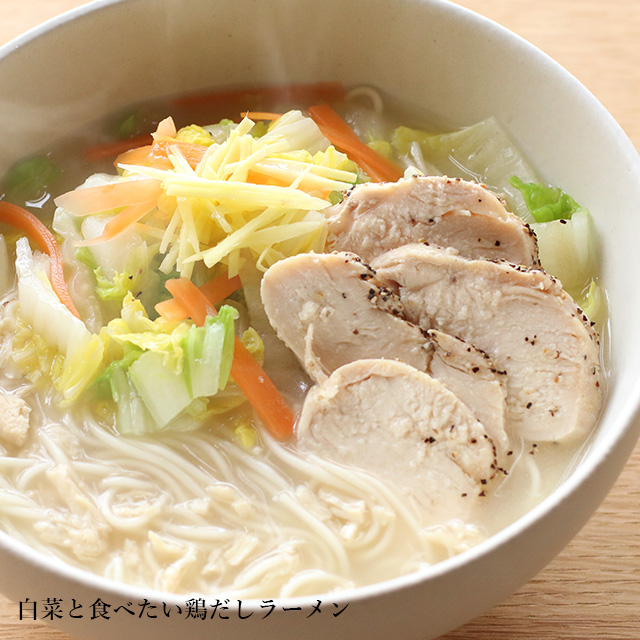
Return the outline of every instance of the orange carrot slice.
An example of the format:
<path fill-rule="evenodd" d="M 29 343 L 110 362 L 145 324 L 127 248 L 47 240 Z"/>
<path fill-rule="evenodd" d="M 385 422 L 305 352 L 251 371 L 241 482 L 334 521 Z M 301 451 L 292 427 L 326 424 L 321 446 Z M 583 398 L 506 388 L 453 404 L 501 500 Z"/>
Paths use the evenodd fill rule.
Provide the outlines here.
<path fill-rule="evenodd" d="M 295 418 L 281 394 L 241 341 L 236 336 L 231 375 L 267 427 L 276 438 L 283 439 L 290 436 L 293 432 Z M 188 311 L 195 324 L 199 326 L 203 325 L 208 314 L 216 314 L 215 310 L 203 292 L 188 279 L 181 278 L 167 281 L 166 286 L 170 292 Z"/>
<path fill-rule="evenodd" d="M 139 220 L 155 208 L 158 200 L 152 200 L 145 202 L 130 205 L 107 222 L 101 235 L 95 238 L 74 243 L 79 247 L 86 246 L 90 246 L 110 240 L 127 229 L 131 225 Z"/>
<path fill-rule="evenodd" d="M 224 274 L 210 280 L 199 288 L 211 305 L 216 304 L 227 298 L 230 294 L 239 289 L 242 285 L 239 276 L 235 276 L 231 278 Z M 186 319 L 189 315 L 189 311 L 175 298 L 171 298 L 155 305 L 156 312 L 163 318 L 168 321 L 178 321 Z"/>
<path fill-rule="evenodd" d="M 126 152 L 152 143 L 155 137 L 169 136 L 173 138 L 176 134 L 176 129 L 172 118 L 168 117 L 159 123 L 156 131 L 152 134 L 143 134 L 126 139 L 90 146 L 85 152 L 85 160 L 93 162 L 116 157 Z"/>
<path fill-rule="evenodd" d="M 109 184 L 72 190 L 55 198 L 55 204 L 63 209 L 68 213 L 75 216 L 85 216 L 125 206 L 156 200 L 161 194 L 161 181 L 153 179 L 134 179 L 132 180 L 125 180 Z"/>
<path fill-rule="evenodd" d="M 181 305 L 197 326 L 203 326 L 205 322 L 207 315 L 216 315 L 217 313 L 214 306 L 209 301 L 203 292 L 189 280 L 184 278 L 166 280 L 165 285 L 168 291 Z"/>
<path fill-rule="evenodd" d="M 191 143 L 172 140 L 155 140 L 153 147 L 153 151 L 156 157 L 164 157 L 168 158 L 171 147 L 176 147 L 188 162 L 191 167 L 195 169 L 204 156 L 208 148 L 207 146 Z"/>
<path fill-rule="evenodd" d="M 65 305 L 74 316 L 80 319 L 80 315 L 75 306 L 68 290 L 64 276 L 64 266 L 59 246 L 49 229 L 34 215 L 19 206 L 6 202 L 0 202 L 0 221 L 10 225 L 21 230 L 31 237 L 42 251 L 48 255 L 50 259 L 51 284 L 61 303 Z"/>
<path fill-rule="evenodd" d="M 169 322 L 181 321 L 189 317 L 189 313 L 175 298 L 171 298 L 156 304 L 154 308 L 160 317 Z"/>
<path fill-rule="evenodd" d="M 121 165 L 134 164 L 146 166 L 150 166 L 160 169 L 169 169 L 173 166 L 169 160 L 169 154 L 171 147 L 176 147 L 185 158 L 190 166 L 195 169 L 204 156 L 208 148 L 203 145 L 167 139 L 155 140 L 153 144 L 128 151 L 118 156 L 114 164 L 117 166 Z"/>
<path fill-rule="evenodd" d="M 285 439 L 293 434 L 295 418 L 283 397 L 258 363 L 240 340 L 236 336 L 234 356 L 231 368 L 231 375 L 269 430 L 277 439 Z"/>
<path fill-rule="evenodd" d="M 263 120 L 274 121 L 280 118 L 283 115 L 280 113 L 262 112 L 256 111 L 247 111 L 241 113 L 242 118 L 246 117 L 252 120 Z"/>
<path fill-rule="evenodd" d="M 325 137 L 337 148 L 343 152 L 376 182 L 395 182 L 403 176 L 403 171 L 398 167 L 362 142 L 342 118 L 329 105 L 316 105 L 308 108 L 308 114 L 316 123 Z"/>
<path fill-rule="evenodd" d="M 151 134 L 145 134 L 122 140 L 91 146 L 86 150 L 84 156 L 87 161 L 95 162 L 115 157 L 124 152 L 141 146 L 150 144 L 152 140 Z"/>
<path fill-rule="evenodd" d="M 163 170 L 171 169 L 173 166 L 164 150 L 156 154 L 157 148 L 152 144 L 128 150 L 117 156 L 113 164 L 117 167 L 121 165 L 136 165 L 147 166 Z"/>
<path fill-rule="evenodd" d="M 151 164 L 149 155 L 150 156 L 152 149 L 152 140 L 151 143 L 146 145 L 128 149 L 117 155 L 114 161 L 114 166 L 120 164 L 143 165 L 147 166 Z"/>

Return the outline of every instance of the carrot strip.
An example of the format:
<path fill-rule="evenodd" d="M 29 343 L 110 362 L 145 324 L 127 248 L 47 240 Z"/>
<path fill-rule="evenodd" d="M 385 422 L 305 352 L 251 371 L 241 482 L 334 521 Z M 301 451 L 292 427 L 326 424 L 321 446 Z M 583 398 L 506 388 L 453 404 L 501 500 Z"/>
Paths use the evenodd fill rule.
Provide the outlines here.
<path fill-rule="evenodd" d="M 278 113 L 265 112 L 255 111 L 247 111 L 241 113 L 242 118 L 247 117 L 252 120 L 263 120 L 274 121 L 280 118 L 284 114 Z"/>
<path fill-rule="evenodd" d="M 238 337 L 235 337 L 235 345 L 234 356 L 231 368 L 231 375 L 267 427 L 276 438 L 283 439 L 292 435 L 295 421 L 294 415 L 281 394 Z"/>
<path fill-rule="evenodd" d="M 153 145 L 153 152 L 158 157 L 164 157 L 168 158 L 171 147 L 177 147 L 181 153 L 185 158 L 191 167 L 195 169 L 204 156 L 208 148 L 207 146 L 174 140 L 156 140 Z"/>
<path fill-rule="evenodd" d="M 272 104 L 277 102 L 288 103 L 302 102 L 308 104 L 321 101 L 332 102 L 342 99 L 346 93 L 342 82 L 320 82 L 316 83 L 297 85 L 284 85 L 247 89 L 235 89 L 205 94 L 199 94 L 179 98 L 174 101 L 174 105 L 182 107 L 229 105 L 235 103 L 241 103 L 251 107 L 262 106 L 266 103 Z"/>
<path fill-rule="evenodd" d="M 156 304 L 154 308 L 160 317 L 169 322 L 181 321 L 189 317 L 189 313 L 176 298 L 171 298 Z"/>
<path fill-rule="evenodd" d="M 85 159 L 90 162 L 94 162 L 115 157 L 120 154 L 134 148 L 150 144 L 152 140 L 151 134 L 145 134 L 122 140 L 116 141 L 92 146 L 85 150 Z"/>
<path fill-rule="evenodd" d="M 84 246 L 90 246 L 110 240 L 128 228 L 155 208 L 157 200 L 144 202 L 130 205 L 107 222 L 101 235 L 95 238 L 89 240 L 77 242 L 75 246 L 81 247 Z"/>
<path fill-rule="evenodd" d="M 135 180 L 126 180 L 109 184 L 72 190 L 55 198 L 55 204 L 63 209 L 68 213 L 75 216 L 85 216 L 125 206 L 156 200 L 161 194 L 161 181 L 153 179 L 137 179 Z"/>
<path fill-rule="evenodd" d="M 85 160 L 93 162 L 116 157 L 124 153 L 149 144 L 153 142 L 154 136 L 170 136 L 172 137 L 176 135 L 176 129 L 172 118 L 168 117 L 161 121 L 153 134 L 143 134 L 130 138 L 96 145 L 92 146 L 85 150 Z"/>
<path fill-rule="evenodd" d="M 251 168 L 247 173 L 247 177 L 246 181 L 253 184 L 289 187 L 292 181 L 292 179 L 284 180 L 277 177 L 263 174 Z M 297 187 L 303 191 L 302 187 Z"/>
<path fill-rule="evenodd" d="M 200 289 L 209 301 L 210 303 L 214 304 L 226 298 L 232 293 L 241 288 L 242 284 L 239 276 L 235 276 L 231 278 L 223 274 L 209 281 L 200 287 Z"/>
<path fill-rule="evenodd" d="M 242 286 L 239 276 L 235 276 L 231 278 L 223 274 L 207 282 L 199 288 L 211 305 L 216 304 L 226 298 L 232 293 Z M 189 313 L 176 298 L 171 298 L 155 305 L 156 312 L 163 318 L 168 321 L 179 321 L 189 317 Z"/>
<path fill-rule="evenodd" d="M 182 306 L 187 312 L 197 326 L 203 326 L 208 314 L 214 315 L 217 313 L 214 306 L 212 305 L 202 291 L 189 280 L 185 278 L 166 280 L 165 286 L 169 292 Z"/>
<path fill-rule="evenodd" d="M 231 370 L 231 375 L 269 430 L 278 438 L 283 439 L 293 434 L 294 416 L 281 394 L 237 336 L 235 340 L 234 355 Z M 208 313 L 215 314 L 215 309 L 210 304 L 205 294 L 188 279 L 181 278 L 167 281 L 166 285 L 171 294 L 189 311 L 189 315 L 198 326 L 202 326 Z"/>
<path fill-rule="evenodd" d="M 50 262 L 51 284 L 61 303 L 65 305 L 74 316 L 80 319 L 80 315 L 75 306 L 68 290 L 64 276 L 64 266 L 59 246 L 52 234 L 38 218 L 25 209 L 7 202 L 0 202 L 0 221 L 22 230 L 32 238 L 41 250 L 49 256 Z"/>
<path fill-rule="evenodd" d="M 155 152 L 153 143 L 148 145 L 129 150 L 117 156 L 113 164 L 117 167 L 120 165 L 135 165 L 148 166 L 162 170 L 171 169 L 173 166 L 164 151 L 159 156 Z"/>
<path fill-rule="evenodd" d="M 325 137 L 337 148 L 343 152 L 354 162 L 360 166 L 375 182 L 395 182 L 404 175 L 401 169 L 362 142 L 355 133 L 329 105 L 314 105 L 307 110 L 308 114 L 316 123 Z"/>
<path fill-rule="evenodd" d="M 160 169 L 169 169 L 173 166 L 169 160 L 169 152 L 171 147 L 177 147 L 192 168 L 196 168 L 209 147 L 202 145 L 174 140 L 160 139 L 162 140 L 156 140 L 150 145 L 130 150 L 118 156 L 114 162 L 115 166 L 130 164 L 149 166 Z"/>

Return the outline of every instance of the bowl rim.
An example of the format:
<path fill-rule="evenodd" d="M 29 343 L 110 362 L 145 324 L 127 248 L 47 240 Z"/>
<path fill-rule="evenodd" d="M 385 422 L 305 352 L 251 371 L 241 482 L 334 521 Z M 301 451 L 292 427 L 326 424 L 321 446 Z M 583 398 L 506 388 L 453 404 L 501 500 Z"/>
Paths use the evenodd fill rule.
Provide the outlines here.
<path fill-rule="evenodd" d="M 610 425 L 606 441 L 596 450 L 590 447 L 577 467 L 548 495 L 538 504 L 513 522 L 470 549 L 435 564 L 404 575 L 332 594 L 333 598 L 343 601 L 356 602 L 412 587 L 417 584 L 433 580 L 490 555 L 498 548 L 520 536 L 536 522 L 540 521 L 576 493 L 586 480 L 604 467 L 615 449 L 626 435 L 635 441 L 640 435 L 640 377 L 633 382 L 632 390 Z M 535 56 L 566 83 L 572 86 L 576 99 L 587 106 L 607 128 L 614 140 L 611 144 L 619 150 L 640 185 L 640 156 L 622 128 L 597 98 L 571 73 L 542 50 L 514 32 L 489 18 L 449 0 L 413 0 L 420 4 L 429 5 L 449 12 L 458 19 L 471 22 L 493 35 L 509 41 L 509 45 L 530 56 Z M 67 563 L 56 556 L 48 556 L 5 532 L 0 530 L 0 553 L 11 553 L 24 563 L 103 593 L 116 595 L 124 598 L 148 598 L 169 604 L 184 603 L 184 595 L 119 582 Z M 116 6 L 145 0 L 91 0 L 86 3 L 51 18 L 19 35 L 0 47 L 0 61 L 37 39 L 70 23 Z M 276 597 L 279 604 L 295 606 L 317 601 L 317 596 Z M 242 599 L 246 611 L 259 611 L 258 604 L 265 601 L 259 597 Z"/>

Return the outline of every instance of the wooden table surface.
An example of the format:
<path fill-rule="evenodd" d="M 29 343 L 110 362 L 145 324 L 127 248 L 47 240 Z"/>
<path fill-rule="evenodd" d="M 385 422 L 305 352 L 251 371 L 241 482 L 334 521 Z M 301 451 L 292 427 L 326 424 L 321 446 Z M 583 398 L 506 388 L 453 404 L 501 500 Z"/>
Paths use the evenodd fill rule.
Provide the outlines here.
<path fill-rule="evenodd" d="M 476 620 L 445 636 L 442 640 L 607 640 L 638 640 L 640 636 L 640 444 L 609 496 L 587 525 L 562 554 L 533 580 L 504 602 Z M 636 146 L 640 150 L 640 0 L 461 0 L 457 2 L 506 26 L 546 51 L 582 81 L 614 115 Z M 5 42 L 36 24 L 85 2 L 78 0 L 0 0 L 0 44 Z M 0 596 L 0 640 L 71 640 L 69 636 L 38 623 L 18 621 L 16 606 Z"/>

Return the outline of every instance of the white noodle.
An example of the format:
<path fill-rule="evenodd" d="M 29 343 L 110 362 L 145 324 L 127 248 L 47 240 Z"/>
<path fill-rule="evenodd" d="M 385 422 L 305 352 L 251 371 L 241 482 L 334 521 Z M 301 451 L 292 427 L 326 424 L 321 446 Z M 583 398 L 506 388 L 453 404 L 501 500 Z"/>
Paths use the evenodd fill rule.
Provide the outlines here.
<path fill-rule="evenodd" d="M 370 103 L 372 110 L 378 115 L 382 115 L 384 108 L 384 103 L 378 91 L 368 86 L 359 86 L 352 89 L 346 94 L 345 99 L 348 102 L 358 101 L 363 97 Z"/>
<path fill-rule="evenodd" d="M 353 585 L 349 583 L 345 583 L 345 579 L 341 576 L 324 571 L 313 570 L 309 571 L 303 571 L 299 573 L 286 583 L 281 590 L 281 597 L 291 597 L 301 595 L 316 593 L 325 593 L 337 588 L 344 589 Z"/>
<path fill-rule="evenodd" d="M 348 572 L 349 560 L 346 552 L 338 537 L 329 528 L 316 518 L 304 510 L 300 505 L 296 503 L 291 495 L 286 493 L 282 493 L 275 496 L 274 500 L 287 506 L 292 513 L 298 516 L 300 520 L 309 524 L 310 530 L 320 534 L 335 554 L 340 572 Z"/>
<path fill-rule="evenodd" d="M 108 491 L 100 496 L 98 505 L 100 510 L 100 514 L 109 525 L 118 531 L 125 532 L 134 533 L 149 527 L 150 523 L 162 512 L 161 505 L 154 505 L 147 508 L 146 512 L 134 517 L 123 517 L 115 514 L 112 503 L 114 496 L 113 491 Z"/>
<path fill-rule="evenodd" d="M 30 468 L 28 468 L 22 471 L 19 475 L 16 482 L 16 487 L 18 491 L 26 493 L 29 489 L 31 484 L 53 466 L 51 462 L 42 462 L 33 464 Z"/>

